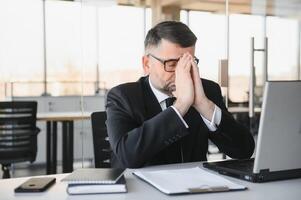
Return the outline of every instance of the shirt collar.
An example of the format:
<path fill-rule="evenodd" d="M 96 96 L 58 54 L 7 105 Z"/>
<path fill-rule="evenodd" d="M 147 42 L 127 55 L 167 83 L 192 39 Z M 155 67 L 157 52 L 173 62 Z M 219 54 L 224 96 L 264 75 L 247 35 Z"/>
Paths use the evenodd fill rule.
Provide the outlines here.
<path fill-rule="evenodd" d="M 157 89 L 153 86 L 151 82 L 150 77 L 148 78 L 149 80 L 149 84 L 151 88 L 151 89 L 158 101 L 160 104 L 163 100 L 164 101 L 168 98 L 170 97 L 166 94 Z"/>

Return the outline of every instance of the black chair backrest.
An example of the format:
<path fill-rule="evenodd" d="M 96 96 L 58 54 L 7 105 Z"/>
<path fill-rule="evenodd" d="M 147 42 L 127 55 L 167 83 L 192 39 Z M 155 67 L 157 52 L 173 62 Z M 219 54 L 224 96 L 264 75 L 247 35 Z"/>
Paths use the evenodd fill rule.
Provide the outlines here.
<path fill-rule="evenodd" d="M 32 162 L 35 160 L 37 152 L 37 134 L 39 133 L 40 129 L 36 127 L 37 102 L 31 101 L 14 101 L 10 102 L 0 102 L 0 164 L 9 164 L 17 162 L 28 161 Z"/>
<path fill-rule="evenodd" d="M 106 112 L 95 112 L 91 114 L 92 127 L 93 137 L 94 153 L 95 167 L 98 168 L 110 168 L 111 166 L 110 157 L 111 159 L 111 152 L 112 152 L 109 141 L 107 133 L 107 130 L 105 122 L 106 122 Z"/>

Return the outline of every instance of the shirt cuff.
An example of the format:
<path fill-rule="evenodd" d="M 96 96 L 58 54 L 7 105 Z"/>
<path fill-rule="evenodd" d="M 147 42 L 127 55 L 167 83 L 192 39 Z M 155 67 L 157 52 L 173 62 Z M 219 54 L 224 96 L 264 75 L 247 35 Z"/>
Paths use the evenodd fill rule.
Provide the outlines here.
<path fill-rule="evenodd" d="M 217 126 L 220 124 L 221 120 L 221 114 L 222 116 L 221 109 L 217 106 L 215 105 L 214 111 L 212 117 L 211 121 L 210 121 L 201 115 L 202 118 L 204 122 L 208 128 L 209 130 L 213 132 L 217 130 Z"/>
<path fill-rule="evenodd" d="M 187 124 L 179 112 L 174 106 L 169 106 L 172 107 L 179 117 L 183 123 L 186 128 L 189 128 L 188 124 Z"/>

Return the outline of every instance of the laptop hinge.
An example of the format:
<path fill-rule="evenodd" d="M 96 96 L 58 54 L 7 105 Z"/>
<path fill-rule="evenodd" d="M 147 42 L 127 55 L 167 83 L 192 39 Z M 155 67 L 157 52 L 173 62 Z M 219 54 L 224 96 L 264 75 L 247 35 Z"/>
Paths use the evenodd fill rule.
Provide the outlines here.
<path fill-rule="evenodd" d="M 269 168 L 267 169 L 261 169 L 259 173 L 262 174 L 270 173 L 270 169 Z"/>

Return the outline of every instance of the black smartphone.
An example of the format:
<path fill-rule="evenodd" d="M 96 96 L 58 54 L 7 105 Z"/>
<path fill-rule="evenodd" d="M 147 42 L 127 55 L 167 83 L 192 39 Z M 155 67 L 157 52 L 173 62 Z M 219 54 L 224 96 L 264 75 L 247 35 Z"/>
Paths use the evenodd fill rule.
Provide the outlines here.
<path fill-rule="evenodd" d="M 52 177 L 42 177 L 40 178 L 31 178 L 20 185 L 19 187 L 15 188 L 15 192 L 17 193 L 30 192 L 42 192 L 44 191 L 54 184 L 56 179 Z"/>

